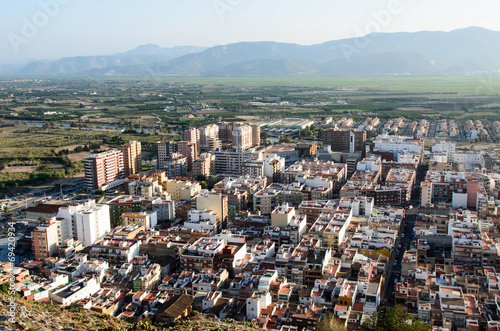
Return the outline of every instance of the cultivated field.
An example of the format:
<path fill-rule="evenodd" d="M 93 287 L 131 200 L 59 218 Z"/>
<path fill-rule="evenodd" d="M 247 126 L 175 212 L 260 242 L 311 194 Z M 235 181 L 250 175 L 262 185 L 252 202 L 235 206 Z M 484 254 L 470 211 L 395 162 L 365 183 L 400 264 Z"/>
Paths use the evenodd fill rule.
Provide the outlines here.
<path fill-rule="evenodd" d="M 0 171 L 0 173 L 30 173 L 34 172 L 37 168 L 37 166 L 10 166 Z"/>

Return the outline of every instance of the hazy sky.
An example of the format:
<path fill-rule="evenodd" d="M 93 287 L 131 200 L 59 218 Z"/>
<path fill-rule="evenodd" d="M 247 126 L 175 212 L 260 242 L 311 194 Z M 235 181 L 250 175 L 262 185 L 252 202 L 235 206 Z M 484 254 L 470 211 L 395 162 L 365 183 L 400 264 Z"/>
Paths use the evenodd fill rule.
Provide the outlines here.
<path fill-rule="evenodd" d="M 0 63 L 16 63 L 34 59 L 56 59 L 62 57 L 81 55 L 105 55 L 129 50 L 143 44 L 152 43 L 165 47 L 187 45 L 210 46 L 241 41 L 273 41 L 297 43 L 306 45 L 344 38 L 360 36 L 375 31 L 385 32 L 435 30 L 447 31 L 476 25 L 500 32 L 500 22 L 498 15 L 500 4 L 499 0 L 438 0 L 243 0 L 26 0 L 0 0 Z"/>

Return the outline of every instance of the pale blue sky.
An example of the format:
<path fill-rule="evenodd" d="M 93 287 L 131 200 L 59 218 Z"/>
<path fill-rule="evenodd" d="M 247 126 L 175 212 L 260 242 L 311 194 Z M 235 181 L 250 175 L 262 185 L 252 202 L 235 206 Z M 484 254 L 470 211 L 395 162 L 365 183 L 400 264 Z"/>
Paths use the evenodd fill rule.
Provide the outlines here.
<path fill-rule="evenodd" d="M 373 30 L 384 32 L 435 30 L 447 31 L 472 26 L 479 26 L 500 32 L 500 21 L 497 16 L 500 9 L 499 0 L 438 0 L 280 0 L 85 0 L 0 0 L 0 63 L 22 62 L 31 59 L 56 59 L 62 57 L 81 55 L 106 55 L 129 50 L 143 44 L 152 43 L 165 47 L 189 45 L 208 46 L 244 41 L 273 41 L 297 43 L 306 45 L 367 34 Z M 376 15 L 382 12 L 389 15 Z"/>

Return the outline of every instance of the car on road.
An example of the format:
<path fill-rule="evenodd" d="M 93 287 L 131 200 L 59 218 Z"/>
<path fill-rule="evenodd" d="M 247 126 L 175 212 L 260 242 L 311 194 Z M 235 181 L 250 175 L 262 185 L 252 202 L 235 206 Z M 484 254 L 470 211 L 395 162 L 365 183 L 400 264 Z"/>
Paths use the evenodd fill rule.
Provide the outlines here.
<path fill-rule="evenodd" d="M 393 264 L 393 267 L 396 267 L 397 266 L 397 262 L 396 260 Z"/>

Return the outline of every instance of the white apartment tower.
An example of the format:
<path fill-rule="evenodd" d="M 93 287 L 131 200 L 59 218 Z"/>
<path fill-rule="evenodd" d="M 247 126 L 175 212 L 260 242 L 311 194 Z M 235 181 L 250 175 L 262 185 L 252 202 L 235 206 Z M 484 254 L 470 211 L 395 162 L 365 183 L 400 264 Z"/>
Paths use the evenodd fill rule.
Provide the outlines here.
<path fill-rule="evenodd" d="M 232 131 L 232 145 L 233 149 L 241 150 L 245 150 L 249 148 L 253 145 L 252 134 L 252 127 L 248 125 L 243 125 L 235 127 L 234 127 Z"/>
<path fill-rule="evenodd" d="M 90 246 L 100 239 L 103 238 L 106 233 L 110 231 L 111 227 L 110 222 L 109 206 L 105 204 L 96 204 L 89 208 L 84 208 L 79 212 L 75 214 L 75 223 L 74 236 L 83 243 L 84 247 Z"/>
<path fill-rule="evenodd" d="M 219 146 L 220 146 L 219 131 L 219 126 L 216 124 L 209 124 L 198 129 L 199 131 L 199 147 L 201 151 L 206 151 L 213 150 Z"/>

